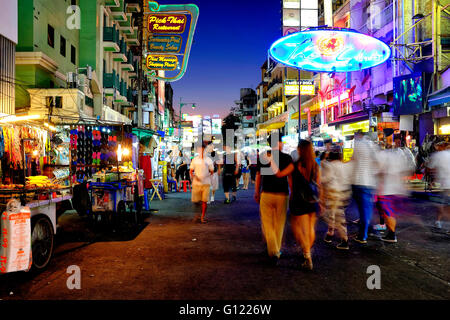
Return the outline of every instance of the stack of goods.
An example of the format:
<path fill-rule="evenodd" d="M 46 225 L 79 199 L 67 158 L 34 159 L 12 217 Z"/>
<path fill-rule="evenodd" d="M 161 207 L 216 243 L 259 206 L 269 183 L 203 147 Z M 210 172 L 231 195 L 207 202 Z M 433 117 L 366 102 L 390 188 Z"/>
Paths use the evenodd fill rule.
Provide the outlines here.
<path fill-rule="evenodd" d="M 26 181 L 27 179 L 25 188 L 28 189 L 56 189 L 60 187 L 60 186 L 56 184 L 54 180 L 50 180 L 47 176 L 31 176 L 33 177 L 28 177 L 27 176 Z"/>

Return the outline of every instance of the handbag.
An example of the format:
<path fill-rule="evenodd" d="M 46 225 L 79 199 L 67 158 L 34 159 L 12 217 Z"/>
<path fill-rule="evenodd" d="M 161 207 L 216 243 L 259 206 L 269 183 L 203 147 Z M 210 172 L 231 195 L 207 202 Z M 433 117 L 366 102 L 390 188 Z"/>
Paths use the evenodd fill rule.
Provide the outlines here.
<path fill-rule="evenodd" d="M 301 200 L 303 202 L 314 204 L 319 202 L 319 188 L 317 183 L 310 177 L 309 181 L 305 178 L 301 172 L 299 172 L 300 178 L 301 176 L 303 188 L 300 188 L 300 191 L 298 195 L 297 195 Z M 313 172 L 311 172 L 311 176 L 312 175 Z"/>

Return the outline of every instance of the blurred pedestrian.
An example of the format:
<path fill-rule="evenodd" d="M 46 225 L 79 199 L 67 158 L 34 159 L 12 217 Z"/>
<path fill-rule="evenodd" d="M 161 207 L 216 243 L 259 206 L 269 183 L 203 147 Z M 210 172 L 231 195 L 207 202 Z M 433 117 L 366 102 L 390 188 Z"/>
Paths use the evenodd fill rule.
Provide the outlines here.
<path fill-rule="evenodd" d="M 396 232 L 396 220 L 397 206 L 403 201 L 402 197 L 406 196 L 407 192 L 404 184 L 405 178 L 410 172 L 411 166 L 408 162 L 408 158 L 405 156 L 404 151 L 399 148 L 394 148 L 388 144 L 385 149 L 378 152 L 378 161 L 380 168 L 378 174 L 379 178 L 376 199 L 376 205 L 386 224 L 387 229 L 387 233 L 382 239 L 383 241 L 391 243 L 397 242 Z"/>
<path fill-rule="evenodd" d="M 214 171 L 211 178 L 211 195 L 210 202 L 214 202 L 215 200 L 215 194 L 219 187 L 219 176 L 217 160 L 215 159 L 216 157 L 216 153 L 217 152 L 213 151 L 211 153 L 211 158 L 213 162 L 214 167 Z"/>
<path fill-rule="evenodd" d="M 324 239 L 324 242 L 331 243 L 336 230 L 341 241 L 337 246 L 338 249 L 349 250 L 347 231 L 345 211 L 348 206 L 351 199 L 351 177 L 352 173 L 351 163 L 345 163 L 342 161 L 343 157 L 341 150 L 335 147 L 328 155 L 326 160 L 321 162 L 321 180 L 322 192 L 321 196 L 322 216 L 328 226 L 328 230 Z"/>
<path fill-rule="evenodd" d="M 256 178 L 254 198 L 256 202 L 260 205 L 260 212 L 262 231 L 266 242 L 269 259 L 272 265 L 277 264 L 281 254 L 281 249 L 287 213 L 289 197 L 289 186 L 288 177 L 286 176 L 280 178 L 276 176 L 271 165 L 271 159 L 275 159 L 277 163 L 277 167 L 283 170 L 290 166 L 293 167 L 292 158 L 281 151 L 283 146 L 280 133 L 274 133 L 269 138 L 270 143 L 272 139 L 276 140 L 275 145 L 272 145 L 272 149 L 261 154 L 258 163 Z"/>
<path fill-rule="evenodd" d="M 225 146 L 225 154 L 223 155 L 223 159 L 219 164 L 219 169 L 223 174 L 223 188 L 226 200 L 225 198 L 224 204 L 229 204 L 234 201 L 236 201 L 237 190 L 236 183 L 236 177 L 238 173 L 238 164 L 237 157 L 235 153 L 231 152 L 231 148 L 229 146 Z M 230 200 L 230 190 L 232 193 L 232 197 Z"/>
<path fill-rule="evenodd" d="M 212 160 L 206 155 L 205 150 L 205 146 L 201 145 L 198 149 L 198 154 L 192 161 L 190 165 L 190 173 L 192 184 L 192 197 L 191 199 L 194 204 L 201 206 L 201 223 L 207 223 L 205 218 L 207 207 L 207 203 L 209 199 L 211 183 L 211 176 L 214 172 L 214 166 Z M 196 216 L 194 220 L 198 220 Z"/>
<path fill-rule="evenodd" d="M 248 156 L 246 155 L 244 155 L 244 156 L 241 163 L 242 168 L 243 184 L 243 190 L 248 190 L 248 186 L 250 181 L 250 161 Z"/>
<path fill-rule="evenodd" d="M 250 165 L 250 169 L 251 183 L 254 184 L 255 184 L 256 177 L 258 153 L 260 151 L 256 150 L 252 150 L 250 153 L 249 159 Z"/>
<path fill-rule="evenodd" d="M 352 193 L 357 206 L 360 218 L 359 223 L 359 234 L 354 240 L 362 244 L 367 244 L 368 230 L 372 217 L 373 209 L 373 201 L 374 193 L 377 183 L 376 176 L 378 172 L 378 164 L 376 154 L 378 151 L 373 143 L 367 135 L 366 135 L 360 131 L 355 133 L 354 150 L 352 160 L 353 170 Z"/>
<path fill-rule="evenodd" d="M 441 204 L 439 207 L 438 213 L 436 218 L 435 225 L 438 229 L 442 229 L 442 218 L 449 216 L 450 212 L 450 146 L 447 142 L 441 142 L 435 145 L 436 152 L 432 154 L 430 163 L 429 164 L 429 168 L 434 170 L 435 172 L 437 182 L 440 184 L 440 196 Z"/>
<path fill-rule="evenodd" d="M 290 164 L 283 169 L 279 170 L 274 161 L 271 161 L 271 166 L 277 178 L 288 177 L 291 190 L 289 205 L 289 209 L 291 217 L 291 222 L 292 230 L 297 241 L 302 248 L 304 260 L 302 268 L 308 270 L 313 270 L 313 265 L 311 252 L 315 239 L 315 226 L 319 209 L 320 187 L 320 169 L 315 159 L 315 155 L 311 141 L 303 140 L 299 143 L 298 150 L 299 159 L 295 164 Z"/>

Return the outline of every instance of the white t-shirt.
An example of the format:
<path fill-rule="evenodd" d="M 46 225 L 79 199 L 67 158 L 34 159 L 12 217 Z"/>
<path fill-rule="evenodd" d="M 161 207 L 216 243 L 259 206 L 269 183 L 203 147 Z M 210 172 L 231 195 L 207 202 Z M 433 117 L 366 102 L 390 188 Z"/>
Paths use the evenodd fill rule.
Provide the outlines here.
<path fill-rule="evenodd" d="M 323 161 L 322 164 L 321 179 L 321 183 L 331 189 L 338 191 L 345 191 L 351 189 L 352 162 L 344 163 L 340 161 L 336 160 L 334 161 Z"/>
<path fill-rule="evenodd" d="M 436 169 L 437 179 L 441 186 L 441 189 L 450 190 L 450 150 L 445 150 L 443 151 L 436 152 L 431 156 L 431 160 L 429 166 L 431 169 Z"/>
<path fill-rule="evenodd" d="M 380 167 L 381 176 L 379 181 L 378 190 L 378 195 L 406 195 L 407 193 L 404 183 L 404 177 L 408 175 L 411 167 L 407 157 L 405 157 L 404 151 L 400 149 L 395 149 L 391 150 L 381 150 L 377 155 Z"/>
<path fill-rule="evenodd" d="M 196 156 L 192 161 L 190 165 L 190 168 L 198 179 L 193 179 L 192 185 L 211 185 L 211 176 L 210 171 L 214 171 L 214 165 L 212 160 L 208 157 L 203 158 L 203 160 L 200 156 Z"/>

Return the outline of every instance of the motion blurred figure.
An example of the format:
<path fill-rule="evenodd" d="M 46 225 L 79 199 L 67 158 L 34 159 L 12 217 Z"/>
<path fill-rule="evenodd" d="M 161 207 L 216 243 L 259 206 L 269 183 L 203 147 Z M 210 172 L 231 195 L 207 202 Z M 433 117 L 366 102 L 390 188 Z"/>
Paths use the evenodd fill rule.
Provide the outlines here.
<path fill-rule="evenodd" d="M 351 162 L 344 163 L 342 160 L 343 156 L 338 146 L 329 152 L 327 160 L 322 161 L 321 170 L 322 195 L 321 197 L 322 215 L 329 228 L 323 241 L 331 243 L 336 230 L 341 241 L 337 246 L 338 249 L 349 250 L 345 212 L 351 199 L 351 177 L 352 173 Z"/>
<path fill-rule="evenodd" d="M 385 149 L 378 152 L 378 158 L 380 169 L 377 176 L 379 177 L 377 193 L 377 208 L 384 219 L 387 229 L 387 233 L 382 239 L 383 241 L 391 243 L 397 242 L 396 232 L 396 220 L 395 216 L 397 211 L 397 206 L 404 200 L 401 198 L 407 195 L 407 191 L 404 184 L 405 182 L 405 177 L 411 174 L 414 168 L 414 164 L 412 164 L 408 155 L 400 148 L 394 148 L 388 144 Z"/>
<path fill-rule="evenodd" d="M 438 212 L 436 221 L 435 226 L 440 229 L 442 228 L 442 218 L 449 215 L 450 211 L 450 145 L 445 142 L 443 142 L 436 144 L 435 148 L 438 151 L 432 154 L 429 168 L 435 170 L 435 174 L 437 178 L 437 182 L 439 182 L 441 191 L 440 195 L 441 201 L 441 205 Z"/>
<path fill-rule="evenodd" d="M 352 160 L 353 170 L 353 178 L 352 187 L 353 197 L 357 205 L 360 217 L 359 228 L 359 233 L 355 240 L 357 242 L 363 244 L 367 244 L 368 231 L 373 211 L 373 201 L 374 191 L 377 184 L 376 175 L 378 172 L 378 163 L 376 153 L 378 150 L 369 137 L 360 131 L 355 133 L 354 151 Z"/>

